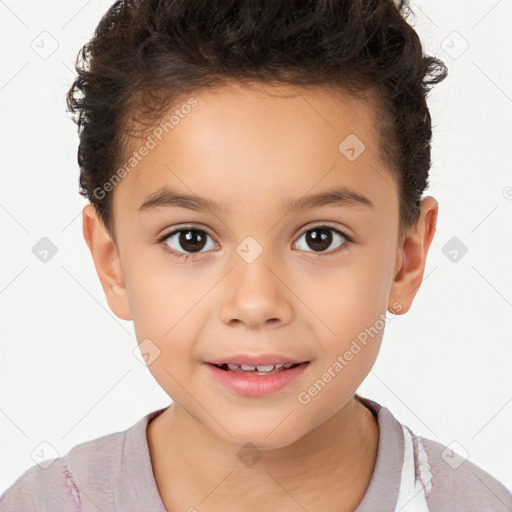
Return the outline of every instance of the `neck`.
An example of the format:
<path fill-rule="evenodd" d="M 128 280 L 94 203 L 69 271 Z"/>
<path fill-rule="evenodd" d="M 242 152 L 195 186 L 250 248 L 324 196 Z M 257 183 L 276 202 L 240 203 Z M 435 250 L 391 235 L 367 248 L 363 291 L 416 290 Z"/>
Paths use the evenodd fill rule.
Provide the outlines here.
<path fill-rule="evenodd" d="M 219 439 L 175 403 L 158 416 L 148 425 L 147 436 L 156 483 L 167 510 L 189 509 L 193 505 L 206 510 L 253 510 L 264 506 L 265 510 L 293 510 L 300 504 L 308 510 L 315 510 L 322 506 L 322 510 L 354 510 L 363 498 L 372 476 L 377 453 L 379 433 L 376 419 L 368 409 L 353 397 L 350 401 L 325 422 L 294 443 L 282 448 L 258 452 L 261 457 L 254 465 L 241 463 L 238 454 L 241 448 Z"/>

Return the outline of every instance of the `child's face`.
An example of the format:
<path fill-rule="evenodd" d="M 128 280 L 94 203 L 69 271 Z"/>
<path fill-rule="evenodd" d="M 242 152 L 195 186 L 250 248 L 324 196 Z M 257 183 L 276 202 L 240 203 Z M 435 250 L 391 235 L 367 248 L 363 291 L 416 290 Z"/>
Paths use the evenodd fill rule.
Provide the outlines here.
<path fill-rule="evenodd" d="M 110 306 L 119 317 L 132 320 L 142 351 L 149 353 L 149 370 L 179 408 L 224 441 L 240 446 L 250 441 L 262 448 L 276 448 L 296 441 L 339 411 L 352 397 L 374 364 L 381 342 L 388 306 L 401 313 L 408 311 L 423 272 L 424 259 L 411 256 L 403 280 L 394 280 L 405 257 L 398 236 L 399 201 L 396 180 L 381 160 L 375 115 L 368 103 L 335 100 L 316 89 L 283 88 L 291 97 L 272 96 L 231 86 L 192 95 L 198 105 L 182 109 L 171 131 L 159 130 L 150 135 L 156 144 L 114 190 L 114 216 L 118 254 L 103 231 L 97 238 L 96 262 Z M 293 361 L 310 361 L 295 379 L 276 392 L 260 396 L 244 396 L 223 385 L 214 377 L 207 361 L 228 360 L 235 354 L 259 355 L 265 353 L 280 354 Z M 218 210 L 194 210 L 173 205 L 139 209 L 152 195 L 166 187 L 177 193 L 207 198 L 223 206 Z M 331 203 L 293 210 L 283 204 L 343 187 L 369 199 L 373 206 L 363 203 Z M 168 250 L 199 253 L 177 261 Z M 185 230 L 159 243 L 156 239 L 178 227 Z M 430 239 L 424 248 L 419 241 L 416 254 L 426 256 Z M 353 241 L 349 242 L 326 225 L 346 233 Z M 189 241 L 185 237 L 190 227 L 196 229 Z M 136 152 L 146 139 L 132 147 Z"/>

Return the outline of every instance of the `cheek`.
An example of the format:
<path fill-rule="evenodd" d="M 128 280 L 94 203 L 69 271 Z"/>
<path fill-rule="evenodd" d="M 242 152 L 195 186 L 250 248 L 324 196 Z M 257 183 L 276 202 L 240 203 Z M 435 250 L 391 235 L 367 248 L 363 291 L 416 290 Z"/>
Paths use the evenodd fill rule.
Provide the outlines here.
<path fill-rule="evenodd" d="M 390 285 L 390 274 L 382 258 L 377 252 L 374 256 L 370 251 L 361 251 L 361 255 L 355 254 L 351 257 L 350 263 L 342 265 L 338 269 L 332 268 L 324 274 L 315 274 L 314 283 L 310 282 L 306 283 L 302 293 L 305 302 L 317 316 L 322 327 L 322 339 L 331 332 L 333 339 L 337 338 L 346 340 L 357 335 L 360 330 L 376 321 L 381 313 L 386 311 Z"/>
<path fill-rule="evenodd" d="M 375 238 L 374 243 L 362 250 L 360 257 L 353 262 L 344 278 L 346 285 L 350 290 L 350 294 L 347 298 L 360 315 L 360 319 L 366 321 L 377 318 L 379 314 L 386 311 L 391 287 L 392 277 L 396 254 L 390 237 Z"/>
<path fill-rule="evenodd" d="M 125 263 L 126 288 L 135 326 L 139 328 L 147 336 L 151 333 L 154 337 L 161 338 L 171 334 L 170 330 L 182 317 L 182 322 L 187 322 L 187 311 L 191 310 L 201 294 L 205 293 L 204 287 L 193 273 L 184 271 L 185 267 L 170 261 L 170 256 L 166 255 L 163 249 L 156 247 L 151 247 L 144 250 L 128 250 L 128 256 Z"/>
<path fill-rule="evenodd" d="M 191 324 L 197 321 L 194 304 L 198 301 L 173 287 L 173 282 L 161 277 L 154 276 L 154 268 L 146 271 L 140 275 L 140 279 L 132 281 L 130 290 L 133 321 L 137 341 L 140 345 L 139 349 L 142 354 L 148 353 L 151 360 L 146 362 L 150 372 L 163 389 L 172 396 L 179 392 L 180 387 L 178 383 L 187 381 L 190 377 L 190 366 L 183 363 L 190 360 L 192 355 L 194 332 L 191 328 Z"/>
<path fill-rule="evenodd" d="M 362 382 L 374 363 L 379 351 L 386 323 L 386 315 L 389 290 L 389 271 L 382 251 L 370 251 L 366 250 L 359 260 L 354 256 L 350 264 L 331 274 L 329 279 L 325 278 L 319 287 L 309 288 L 307 305 L 316 313 L 320 320 L 316 331 L 317 339 L 322 341 L 324 355 L 317 370 L 320 374 L 329 370 L 336 375 L 334 388 L 340 385 L 352 389 Z M 343 360 L 334 367 L 339 355 Z"/>
<path fill-rule="evenodd" d="M 186 271 L 178 265 L 169 263 L 164 257 L 154 258 L 151 262 L 139 255 L 130 258 L 127 275 L 126 286 L 137 340 L 139 344 L 144 343 L 159 355 L 149 367 L 156 379 L 166 381 L 171 379 L 165 368 L 174 375 L 186 359 L 193 358 L 194 341 L 201 321 L 201 315 L 204 315 L 204 301 L 200 301 L 212 285 L 212 279 L 200 278 L 194 270 Z M 140 350 L 144 350 L 143 344 Z"/>

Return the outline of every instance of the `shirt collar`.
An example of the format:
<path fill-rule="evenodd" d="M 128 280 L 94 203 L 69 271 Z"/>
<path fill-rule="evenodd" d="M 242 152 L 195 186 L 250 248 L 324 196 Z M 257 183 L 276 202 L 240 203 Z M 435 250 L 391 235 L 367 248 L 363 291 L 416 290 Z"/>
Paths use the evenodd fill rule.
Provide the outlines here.
<path fill-rule="evenodd" d="M 154 512 L 167 512 L 161 498 L 156 483 L 151 462 L 147 437 L 147 426 L 151 420 L 169 407 L 165 407 L 149 413 L 142 418 L 134 425 L 126 431 L 125 439 L 121 452 L 121 459 L 120 470 L 115 482 L 115 501 L 114 510 L 150 510 Z"/>
<path fill-rule="evenodd" d="M 404 455 L 404 441 L 401 425 L 387 408 L 370 399 L 362 397 L 356 394 L 355 397 L 374 414 L 378 422 L 379 430 L 379 438 L 377 456 L 374 469 L 370 483 L 366 492 L 355 512 L 394 512 L 400 489 L 401 477 Z"/>

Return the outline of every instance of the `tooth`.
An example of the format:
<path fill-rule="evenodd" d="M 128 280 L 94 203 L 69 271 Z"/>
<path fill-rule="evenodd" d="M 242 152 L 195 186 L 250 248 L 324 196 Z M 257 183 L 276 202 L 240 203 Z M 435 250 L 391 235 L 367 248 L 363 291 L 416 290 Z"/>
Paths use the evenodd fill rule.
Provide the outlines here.
<path fill-rule="evenodd" d="M 281 368 L 282 366 L 283 368 L 283 364 L 276 364 L 275 367 L 277 369 Z"/>
<path fill-rule="evenodd" d="M 239 365 L 237 364 L 228 364 L 228 368 L 231 370 L 235 370 L 238 369 Z"/>
<path fill-rule="evenodd" d="M 257 366 L 257 370 L 261 372 L 269 372 L 273 370 L 274 369 L 274 365 L 268 365 L 264 366 Z"/>
<path fill-rule="evenodd" d="M 242 370 L 253 371 L 256 367 L 257 366 L 247 365 L 242 364 L 241 367 Z"/>
<path fill-rule="evenodd" d="M 292 366 L 294 363 L 287 363 L 283 364 L 284 369 L 285 368 L 288 368 Z"/>

